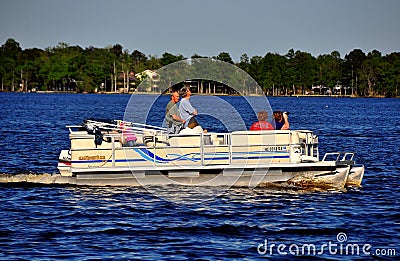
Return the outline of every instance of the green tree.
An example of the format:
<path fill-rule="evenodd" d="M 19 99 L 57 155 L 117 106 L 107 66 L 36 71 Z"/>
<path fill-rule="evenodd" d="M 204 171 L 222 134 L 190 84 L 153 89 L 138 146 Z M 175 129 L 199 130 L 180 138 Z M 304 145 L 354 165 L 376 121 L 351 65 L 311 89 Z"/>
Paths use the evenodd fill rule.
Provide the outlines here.
<path fill-rule="evenodd" d="M 111 76 L 114 70 L 113 65 L 114 61 L 116 60 L 115 53 L 110 49 L 94 48 L 93 47 L 85 49 L 84 54 L 85 60 L 80 62 L 82 62 L 79 76 L 78 77 L 83 85 L 79 86 L 81 91 L 85 91 L 92 92 L 96 90 L 99 91 L 101 86 L 106 85 L 104 91 L 107 89 L 111 91 L 111 81 L 113 80 Z M 121 62 L 117 63 L 118 69 L 118 73 L 124 69 Z M 129 56 L 126 52 L 120 55 L 121 59 L 120 61 L 124 61 L 121 58 Z M 106 84 L 108 81 L 109 78 L 109 84 Z M 129 65 L 124 65 L 127 66 L 129 69 Z"/>
<path fill-rule="evenodd" d="M 394 97 L 399 96 L 400 73 L 400 52 L 395 52 L 397 53 L 392 53 L 387 55 L 383 58 L 383 62 L 379 74 L 381 79 L 381 83 L 383 88 L 383 92 L 382 94 L 386 97 Z"/>
<path fill-rule="evenodd" d="M 316 64 L 316 59 L 310 54 L 306 52 L 296 51 L 294 57 L 291 55 L 287 56 L 290 57 L 288 61 L 288 69 L 289 73 L 288 78 L 291 79 L 291 83 L 293 88 L 293 94 L 299 93 L 296 87 L 301 87 L 301 94 L 305 94 L 306 89 L 312 85 L 315 80 L 316 73 L 317 69 Z"/>
<path fill-rule="evenodd" d="M 272 95 L 276 95 L 279 93 L 279 89 L 285 89 L 285 81 L 287 68 L 286 67 L 287 62 L 285 57 L 275 53 L 267 53 L 262 60 L 262 70 L 265 75 L 262 80 L 262 84 L 265 91 L 268 95 L 272 93 Z"/>
<path fill-rule="evenodd" d="M 263 80 L 262 61 L 262 57 L 260 56 L 253 56 L 250 60 L 249 68 L 249 72 L 248 72 L 253 79 L 260 85 Z"/>
<path fill-rule="evenodd" d="M 369 96 L 373 96 L 374 95 L 379 91 L 378 88 L 378 81 L 379 81 L 378 77 L 379 77 L 378 73 L 382 64 L 382 57 L 380 52 L 375 50 L 369 53 L 368 53 L 366 58 L 362 64 L 361 79 L 361 81 L 364 81 L 366 85 L 366 92 Z"/>
<path fill-rule="evenodd" d="M 44 85 L 44 81 L 43 77 L 41 77 L 40 73 L 40 69 L 43 63 L 42 62 L 46 54 L 43 50 L 36 48 L 28 49 L 22 51 L 21 58 L 22 62 L 21 71 L 21 77 L 24 81 L 25 91 L 29 91 L 33 89 L 38 89 Z"/>
<path fill-rule="evenodd" d="M 335 51 L 330 54 L 320 55 L 318 56 L 316 61 L 317 65 L 317 71 L 316 84 L 332 87 L 337 84 L 341 83 L 342 79 L 342 63 L 339 52 Z"/>
<path fill-rule="evenodd" d="M 197 55 L 196 53 L 192 55 L 191 58 L 191 59 L 202 58 L 209 58 L 206 56 L 202 56 L 198 54 Z"/>
<path fill-rule="evenodd" d="M 148 59 L 145 54 L 137 50 L 134 50 L 131 55 L 133 62 L 133 70 L 137 73 L 144 71 L 146 68 L 146 64 L 148 60 Z"/>
<path fill-rule="evenodd" d="M 117 58 L 120 58 L 122 56 L 123 52 L 123 47 L 119 44 L 115 44 L 115 46 L 114 44 L 110 50 L 112 54 L 115 54 L 113 55 Z"/>
<path fill-rule="evenodd" d="M 46 51 L 48 57 L 45 64 L 41 69 L 40 73 L 44 76 L 44 80 L 45 84 L 49 90 L 62 91 L 67 91 L 69 87 L 72 78 L 78 78 L 80 73 L 79 68 L 81 70 L 83 66 L 78 63 L 83 61 L 78 57 L 82 55 L 82 49 L 76 46 L 72 47 L 65 43 L 58 43 L 60 44 L 53 48 L 48 48 Z"/>
<path fill-rule="evenodd" d="M 153 70 L 157 70 L 157 69 L 161 68 L 161 63 L 160 59 L 157 58 L 157 56 L 150 55 L 149 58 L 148 62 L 147 63 L 147 69 Z"/>
<path fill-rule="evenodd" d="M 0 65 L 1 69 L 0 69 L 2 85 L 2 89 L 12 91 L 16 90 L 19 82 L 19 78 L 18 76 L 20 73 L 17 67 L 21 64 L 20 58 L 22 50 L 18 42 L 11 38 L 6 41 L 6 43 L 1 46 L 0 57 Z"/>
<path fill-rule="evenodd" d="M 236 65 L 240 68 L 246 72 L 249 73 L 249 66 L 250 60 L 247 54 L 245 53 L 243 54 L 242 54 L 240 58 L 240 62 Z"/>
<path fill-rule="evenodd" d="M 355 88 L 356 93 L 359 95 L 363 95 L 365 90 L 363 86 L 361 84 L 361 88 L 359 88 L 359 79 L 362 72 L 362 65 L 363 63 L 366 58 L 365 54 L 362 50 L 358 49 L 355 49 L 345 56 L 344 63 L 344 72 L 343 74 L 345 83 Z"/>
<path fill-rule="evenodd" d="M 160 62 L 162 66 L 166 66 L 166 65 L 182 60 L 186 59 L 181 55 L 174 55 L 166 52 L 164 53 L 163 53 L 161 58 L 160 61 Z"/>
<path fill-rule="evenodd" d="M 229 53 L 225 52 L 222 52 L 215 57 L 214 58 L 221 61 L 233 64 L 233 61 Z"/>

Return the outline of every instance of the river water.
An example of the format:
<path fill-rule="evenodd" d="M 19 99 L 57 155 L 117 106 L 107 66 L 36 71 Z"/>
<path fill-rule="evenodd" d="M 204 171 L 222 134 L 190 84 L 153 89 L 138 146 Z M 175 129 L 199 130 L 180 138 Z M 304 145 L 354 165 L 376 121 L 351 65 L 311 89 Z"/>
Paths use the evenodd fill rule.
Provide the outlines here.
<path fill-rule="evenodd" d="M 148 190 L 138 187 L 94 187 L 60 186 L 22 182 L 0 184 L 0 260 L 222 260 L 289 259 L 296 255 L 311 254 L 313 259 L 330 260 L 360 260 L 380 258 L 388 260 L 400 255 L 400 215 L 398 206 L 400 194 L 400 138 L 400 99 L 290 97 L 268 98 L 272 108 L 290 111 L 291 129 L 311 129 L 320 136 L 320 153 L 332 151 L 357 151 L 357 161 L 367 166 L 362 187 L 339 191 L 299 191 L 268 188 L 231 188 L 221 192 L 221 188 L 186 188 L 170 186 Z M 56 168 L 59 151 L 69 147 L 68 131 L 64 126 L 78 124 L 88 118 L 122 119 L 131 95 L 104 95 L 0 93 L 0 176 L 7 179 L 26 177 L 36 178 L 58 172 Z M 201 125 L 211 131 L 233 130 L 249 126 L 255 119 L 255 115 L 241 97 L 220 97 L 194 96 L 192 102 L 200 112 L 209 112 L 199 117 Z M 148 115 L 147 123 L 161 126 L 165 106 L 169 96 L 162 96 Z M 192 195 L 196 196 L 200 192 L 216 195 L 198 204 L 188 204 Z M 222 102 L 237 108 L 244 120 L 238 120 L 235 113 L 223 110 Z M 176 201 L 157 196 L 154 191 L 171 196 L 180 195 Z M 150 95 L 141 95 L 140 100 L 155 99 Z M 233 123 L 227 127 L 221 126 L 221 122 Z M 139 115 L 144 113 L 135 107 L 135 112 Z M 252 97 L 256 103 L 261 98 Z"/>

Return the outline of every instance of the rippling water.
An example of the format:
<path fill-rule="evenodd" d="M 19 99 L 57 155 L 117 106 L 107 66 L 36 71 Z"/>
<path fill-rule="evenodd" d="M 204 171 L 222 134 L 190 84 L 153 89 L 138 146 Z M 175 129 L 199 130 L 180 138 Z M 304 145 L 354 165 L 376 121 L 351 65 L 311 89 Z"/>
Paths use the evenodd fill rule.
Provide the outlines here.
<path fill-rule="evenodd" d="M 350 150 L 358 153 L 357 160 L 367 166 L 362 188 L 349 190 L 345 192 L 313 192 L 263 188 L 250 189 L 234 188 L 222 192 L 219 188 L 152 187 L 150 191 L 134 187 L 85 187 L 44 185 L 25 183 L 0 183 L 0 260 L 54 260 L 58 259 L 87 260 L 100 259 L 137 260 L 210 260 L 237 259 L 252 260 L 262 258 L 285 259 L 289 257 L 277 253 L 277 246 L 273 253 L 259 254 L 260 243 L 292 245 L 313 244 L 319 247 L 330 242 L 338 244 L 371 244 L 371 254 L 376 254 L 375 250 L 395 249 L 398 257 L 400 252 L 399 173 L 400 99 L 299 98 L 289 97 L 285 98 L 269 98 L 272 108 L 290 111 L 290 122 L 293 129 L 310 129 L 319 133 L 321 152 Z M 59 151 L 69 146 L 67 125 L 79 124 L 84 118 L 123 118 L 129 95 L 31 94 L 0 93 L 0 148 L 1 156 L 0 175 L 35 177 L 58 172 L 56 168 Z M 247 126 L 255 119 L 255 115 L 248 110 L 240 97 L 222 97 L 225 101 L 241 109 Z M 333 254 L 326 250 L 322 254 L 315 254 L 314 258 L 333 260 L 374 258 L 363 254 L 358 255 Z M 222 130 L 218 120 L 203 115 L 201 124 L 211 130 Z M 205 111 L 210 97 L 195 96 L 193 102 L 200 112 Z M 153 124 L 161 124 L 163 113 L 151 111 L 148 121 Z M 203 193 L 215 196 L 203 201 L 190 201 Z M 338 241 L 340 233 L 345 233 L 347 241 Z M 167 103 L 168 97 L 159 99 L 160 104 Z M 231 112 L 220 112 L 225 116 Z M 232 125 L 239 127 L 241 122 Z"/>

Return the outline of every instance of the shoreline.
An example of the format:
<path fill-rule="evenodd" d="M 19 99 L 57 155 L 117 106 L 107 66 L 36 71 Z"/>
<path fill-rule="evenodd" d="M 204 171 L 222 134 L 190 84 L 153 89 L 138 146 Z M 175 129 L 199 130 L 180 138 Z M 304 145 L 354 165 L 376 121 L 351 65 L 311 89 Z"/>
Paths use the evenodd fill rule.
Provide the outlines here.
<path fill-rule="evenodd" d="M 153 95 L 168 95 L 164 93 L 155 92 L 131 92 L 127 93 L 115 92 L 99 92 L 95 93 L 81 92 L 82 93 L 71 91 L 46 91 L 26 92 L 22 92 L 0 91 L 0 93 L 27 93 L 50 94 L 95 94 L 118 95 L 131 95 L 133 94 L 144 95 L 148 94 Z M 289 97 L 298 98 L 302 97 L 309 98 L 315 97 L 336 98 L 400 98 L 400 96 L 394 97 L 386 97 L 382 95 L 370 96 L 343 95 L 329 95 L 311 94 L 307 95 L 299 94 L 297 95 L 286 95 L 270 96 L 264 95 L 267 97 Z M 194 95 L 199 96 L 242 96 L 238 94 L 222 94 L 224 93 L 219 94 L 193 93 Z M 260 94 L 251 94 L 249 95 L 243 95 L 246 96 L 264 96 Z"/>

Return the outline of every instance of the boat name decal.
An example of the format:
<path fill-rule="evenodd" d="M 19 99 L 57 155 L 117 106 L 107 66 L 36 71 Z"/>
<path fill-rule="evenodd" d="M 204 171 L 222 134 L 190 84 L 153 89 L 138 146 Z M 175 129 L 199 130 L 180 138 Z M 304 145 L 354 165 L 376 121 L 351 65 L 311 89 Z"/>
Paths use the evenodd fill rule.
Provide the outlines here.
<path fill-rule="evenodd" d="M 89 156 L 88 155 L 84 156 L 80 156 L 79 159 L 80 160 L 104 160 L 106 159 L 105 156 L 97 155 L 93 156 Z"/>

